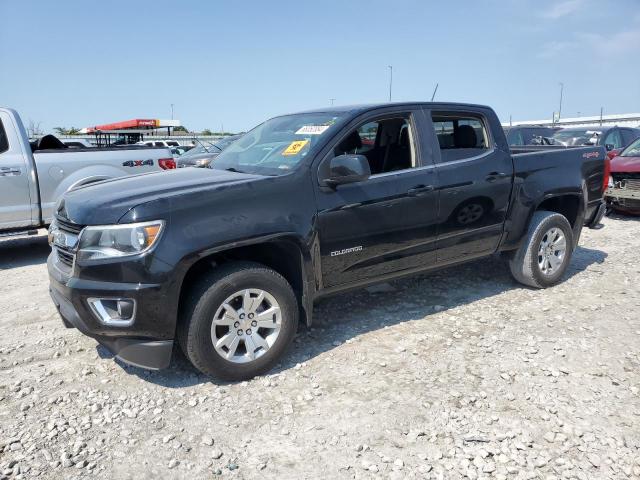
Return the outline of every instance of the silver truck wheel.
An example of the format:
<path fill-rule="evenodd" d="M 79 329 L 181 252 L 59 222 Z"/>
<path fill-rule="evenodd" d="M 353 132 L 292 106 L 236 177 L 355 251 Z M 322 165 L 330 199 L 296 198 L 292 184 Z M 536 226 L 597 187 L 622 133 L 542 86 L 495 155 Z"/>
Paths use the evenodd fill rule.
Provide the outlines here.
<path fill-rule="evenodd" d="M 545 275 L 553 275 L 562 265 L 567 250 L 566 239 L 561 229 L 556 227 L 552 227 L 543 235 L 538 248 L 538 266 L 541 272 Z"/>
<path fill-rule="evenodd" d="M 260 289 L 246 289 L 234 293 L 225 299 L 214 315 L 211 327 L 211 339 L 216 352 L 228 361 L 236 363 L 246 363 L 259 358 L 267 352 L 276 341 L 280 333 L 282 322 L 282 312 L 276 299 L 269 293 Z"/>
<path fill-rule="evenodd" d="M 557 212 L 538 211 L 533 214 L 527 235 L 520 247 L 510 255 L 509 266 L 513 277 L 519 282 L 535 288 L 544 288 L 554 285 L 560 281 L 566 270 L 573 252 L 573 232 L 567 218 Z"/>
<path fill-rule="evenodd" d="M 296 296 L 286 279 L 273 270 L 257 263 L 242 261 L 218 266 L 191 286 L 181 308 L 177 333 L 178 341 L 185 355 L 197 369 L 206 374 L 229 380 L 242 380 L 249 379 L 266 372 L 281 358 L 295 336 L 298 324 L 299 307 Z"/>

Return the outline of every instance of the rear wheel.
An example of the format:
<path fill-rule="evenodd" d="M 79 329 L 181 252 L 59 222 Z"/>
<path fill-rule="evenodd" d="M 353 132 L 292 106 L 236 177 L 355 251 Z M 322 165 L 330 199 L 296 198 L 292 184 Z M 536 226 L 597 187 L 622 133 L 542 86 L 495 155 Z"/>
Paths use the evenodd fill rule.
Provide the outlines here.
<path fill-rule="evenodd" d="M 239 380 L 248 379 L 268 371 L 282 356 L 294 337 L 298 322 L 298 309 L 296 297 L 288 282 L 278 273 L 259 264 L 246 262 L 239 262 L 218 267 L 213 273 L 202 278 L 192 289 L 186 301 L 178 331 L 178 339 L 184 353 L 194 366 L 206 374 L 229 380 Z"/>
<path fill-rule="evenodd" d="M 533 215 L 526 238 L 518 250 L 511 255 L 509 262 L 511 272 L 515 279 L 521 283 L 537 288 L 546 288 L 559 282 L 567 269 L 573 252 L 573 232 L 567 218 L 558 213 L 546 211 L 537 211 Z"/>

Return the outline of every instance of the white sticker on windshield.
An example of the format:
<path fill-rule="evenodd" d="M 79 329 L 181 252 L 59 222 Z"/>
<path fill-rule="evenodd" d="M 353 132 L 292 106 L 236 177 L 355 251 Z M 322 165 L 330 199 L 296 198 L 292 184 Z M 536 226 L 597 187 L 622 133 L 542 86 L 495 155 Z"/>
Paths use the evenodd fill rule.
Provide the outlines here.
<path fill-rule="evenodd" d="M 294 133 L 296 134 L 319 135 L 325 132 L 331 125 L 307 125 L 302 127 Z"/>

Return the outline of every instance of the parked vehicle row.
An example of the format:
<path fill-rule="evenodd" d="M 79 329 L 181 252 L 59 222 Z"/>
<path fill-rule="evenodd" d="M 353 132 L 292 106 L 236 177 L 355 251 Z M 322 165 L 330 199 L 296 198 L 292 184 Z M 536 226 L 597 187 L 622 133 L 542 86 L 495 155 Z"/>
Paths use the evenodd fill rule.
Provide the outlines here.
<path fill-rule="evenodd" d="M 209 166 L 212 160 L 216 157 L 226 148 L 243 135 L 232 135 L 219 140 L 215 142 L 201 142 L 187 153 L 182 155 L 178 160 L 177 164 L 178 168 L 189 167 L 205 167 Z"/>
<path fill-rule="evenodd" d="M 72 189 L 58 203 L 49 238 L 53 249 L 48 261 L 50 292 L 64 324 L 98 340 L 125 362 L 152 369 L 168 366 L 174 346 L 178 343 L 191 363 L 204 373 L 230 379 L 247 379 L 264 372 L 278 362 L 293 339 L 299 320 L 311 326 L 314 300 L 371 284 L 471 260 L 501 252 L 517 282 L 542 289 L 561 281 L 584 226 L 597 227 L 604 212 L 603 193 L 607 185 L 604 147 L 532 149 L 525 153 L 513 154 L 494 110 L 483 106 L 449 103 L 401 103 L 325 109 L 275 117 L 258 126 L 223 150 L 204 169 L 182 168 L 159 175 L 139 175 Z"/>
<path fill-rule="evenodd" d="M 47 135 L 30 143 L 22 122 L 16 111 L 8 108 L 0 108 L 0 236 L 19 235 L 34 233 L 36 229 L 48 225 L 53 217 L 54 206 L 63 194 L 69 190 L 88 184 L 132 174 L 158 171 L 175 168 L 175 162 L 167 148 L 150 148 L 135 146 L 104 148 L 70 148 L 53 135 Z"/>
<path fill-rule="evenodd" d="M 613 157 L 637 138 L 640 138 L 640 129 L 635 128 L 614 126 L 608 127 L 572 127 L 566 128 L 531 125 L 521 125 L 512 127 L 505 127 L 505 131 L 510 146 L 518 147 L 523 146 L 552 145 L 565 147 L 572 146 L 604 146 L 609 153 L 609 158 Z"/>

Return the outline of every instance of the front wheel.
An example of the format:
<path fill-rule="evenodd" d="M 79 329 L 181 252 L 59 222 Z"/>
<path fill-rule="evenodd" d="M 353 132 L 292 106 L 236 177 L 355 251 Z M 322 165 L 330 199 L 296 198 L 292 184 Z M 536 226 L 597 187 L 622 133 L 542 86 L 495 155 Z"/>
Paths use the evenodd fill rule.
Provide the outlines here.
<path fill-rule="evenodd" d="M 298 307 L 295 295 L 287 281 L 276 272 L 259 264 L 246 262 L 239 262 L 218 267 L 213 273 L 202 278 L 189 293 L 178 329 L 178 339 L 184 353 L 194 366 L 203 373 L 228 380 L 245 380 L 266 372 L 280 359 L 294 338 L 298 322 Z"/>
<path fill-rule="evenodd" d="M 533 215 L 526 238 L 518 250 L 513 253 L 509 260 L 509 267 L 514 278 L 521 283 L 536 288 L 546 288 L 559 282 L 567 269 L 573 252 L 573 232 L 567 218 L 558 213 L 546 211 L 537 211 Z"/>

